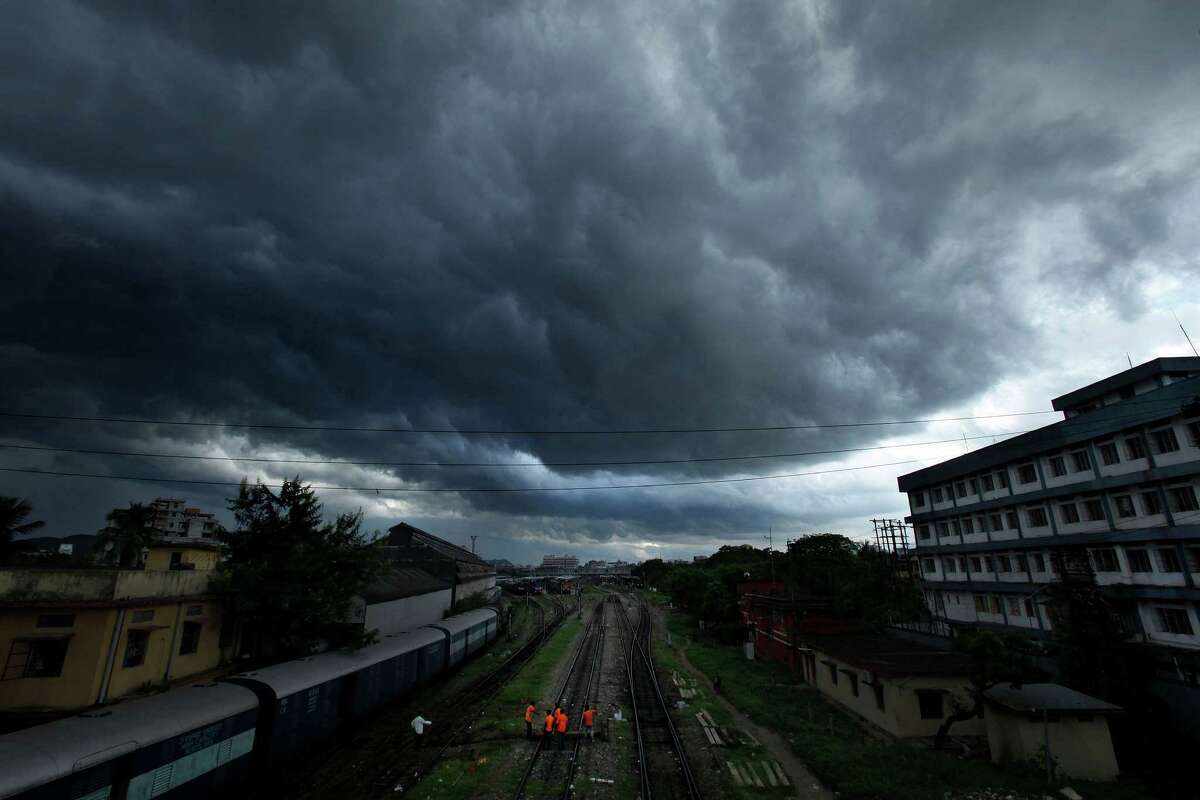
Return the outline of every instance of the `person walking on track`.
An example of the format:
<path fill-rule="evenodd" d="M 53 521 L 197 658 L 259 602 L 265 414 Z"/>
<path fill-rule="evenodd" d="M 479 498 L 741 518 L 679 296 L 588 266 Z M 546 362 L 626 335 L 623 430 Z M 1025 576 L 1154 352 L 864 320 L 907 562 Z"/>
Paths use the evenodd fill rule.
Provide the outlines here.
<path fill-rule="evenodd" d="M 594 739 L 594 722 L 595 710 L 589 706 L 585 706 L 582 717 L 585 732 L 589 739 Z"/>
<path fill-rule="evenodd" d="M 556 719 L 556 729 L 558 736 L 558 743 L 559 749 L 565 749 L 566 745 L 566 735 L 569 723 L 569 719 L 567 715 L 562 712 L 560 707 L 559 713 Z"/>
<path fill-rule="evenodd" d="M 533 725 L 533 719 L 536 709 L 531 700 L 528 704 L 525 710 L 524 718 L 525 722 L 526 736 L 527 739 L 532 739 Z"/>
<path fill-rule="evenodd" d="M 556 718 L 552 710 L 547 710 L 544 722 L 544 736 L 549 737 L 553 735 Z"/>
<path fill-rule="evenodd" d="M 432 725 L 432 722 L 424 718 L 419 714 L 411 721 L 411 727 L 413 728 L 415 736 L 415 748 L 419 750 L 422 746 L 425 727 Z"/>

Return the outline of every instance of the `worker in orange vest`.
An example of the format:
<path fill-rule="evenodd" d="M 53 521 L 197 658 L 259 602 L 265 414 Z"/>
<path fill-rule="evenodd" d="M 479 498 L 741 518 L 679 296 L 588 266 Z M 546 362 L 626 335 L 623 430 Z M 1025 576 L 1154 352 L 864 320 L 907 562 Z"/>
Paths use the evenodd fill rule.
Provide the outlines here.
<path fill-rule="evenodd" d="M 566 736 L 569 722 L 568 717 L 560 708 L 556 721 L 556 728 L 558 736 L 559 749 L 565 749 Z"/>
<path fill-rule="evenodd" d="M 594 738 L 594 722 L 595 710 L 586 705 L 582 715 L 582 718 L 586 734 L 590 740 Z"/>
<path fill-rule="evenodd" d="M 524 717 L 526 729 L 526 739 L 532 739 L 532 722 L 536 709 L 531 700 L 527 706 Z"/>
<path fill-rule="evenodd" d="M 544 720 L 544 735 L 549 736 L 553 734 L 556 718 L 554 714 L 551 710 L 547 710 Z"/>

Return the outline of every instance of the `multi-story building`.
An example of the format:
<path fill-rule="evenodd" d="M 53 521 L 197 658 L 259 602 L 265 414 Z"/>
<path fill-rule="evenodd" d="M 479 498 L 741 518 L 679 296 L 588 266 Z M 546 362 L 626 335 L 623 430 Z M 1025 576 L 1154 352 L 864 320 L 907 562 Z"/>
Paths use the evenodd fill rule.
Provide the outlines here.
<path fill-rule="evenodd" d="M 1037 633 L 1051 630 L 1046 588 L 1053 582 L 1079 573 L 1099 586 L 1119 614 L 1129 634 L 1149 643 L 1200 651 L 1200 358 L 1159 358 L 1054 399 L 1052 408 L 1065 414 L 1062 421 L 900 477 L 899 488 L 908 495 L 924 592 L 933 616 L 948 623 L 1003 626 Z"/>
<path fill-rule="evenodd" d="M 571 555 L 545 555 L 542 560 L 541 567 L 552 569 L 564 569 L 573 570 L 578 568 L 578 557 Z"/>
<path fill-rule="evenodd" d="M 233 631 L 223 629 L 221 603 L 209 592 L 209 581 L 218 558 L 216 543 L 173 537 L 152 544 L 143 569 L 24 567 L 0 570 L 0 710 L 42 711 L 83 708 L 211 670 L 232 655 Z"/>
<path fill-rule="evenodd" d="M 185 506 L 185 500 L 174 498 L 157 498 L 150 504 L 156 513 L 151 526 L 167 536 L 211 539 L 216 537 L 218 525 L 214 514 L 202 511 L 198 508 Z"/>

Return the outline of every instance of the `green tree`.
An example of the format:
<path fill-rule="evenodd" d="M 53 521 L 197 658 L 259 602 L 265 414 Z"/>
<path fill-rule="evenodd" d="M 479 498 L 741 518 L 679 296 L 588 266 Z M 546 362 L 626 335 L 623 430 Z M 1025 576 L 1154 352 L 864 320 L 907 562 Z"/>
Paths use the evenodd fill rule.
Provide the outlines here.
<path fill-rule="evenodd" d="M 45 523 L 39 520 L 25 522 L 32 512 L 32 506 L 23 499 L 12 497 L 0 497 L 0 561 L 6 560 L 10 555 L 13 537 L 28 534 L 43 527 Z"/>
<path fill-rule="evenodd" d="M 250 486 L 244 481 L 237 497 L 228 503 L 237 523 L 237 531 L 219 533 L 227 558 L 219 567 L 213 588 L 225 596 L 229 610 L 242 625 L 255 660 L 307 653 L 320 638 L 337 639 L 354 635 L 343 626 L 351 607 L 352 598 L 387 568 L 383 555 L 360 531 L 362 513 L 340 514 L 329 523 L 322 520 L 322 507 L 311 486 L 302 485 L 298 477 L 284 482 L 278 493 L 261 484 Z"/>
<path fill-rule="evenodd" d="M 650 587 L 660 587 L 663 580 L 671 569 L 659 558 L 654 558 L 641 563 L 633 568 L 632 574 L 640 578 L 645 586 Z"/>
<path fill-rule="evenodd" d="M 161 536 L 161 532 L 152 527 L 155 511 L 150 505 L 131 502 L 127 509 L 114 509 L 106 516 L 107 526 L 98 532 L 94 547 L 101 560 L 108 561 L 122 567 L 133 567 L 140 563 L 142 551 Z"/>
<path fill-rule="evenodd" d="M 1020 639 L 1012 636 L 1002 636 L 992 631 L 983 629 L 961 633 L 955 640 L 956 649 L 971 658 L 969 701 L 965 705 L 956 700 L 952 705 L 951 712 L 936 732 L 934 745 L 936 749 L 941 749 L 953 725 L 983 715 L 985 692 L 1001 683 L 1020 684 L 1045 677 L 1043 673 L 1035 667 Z"/>

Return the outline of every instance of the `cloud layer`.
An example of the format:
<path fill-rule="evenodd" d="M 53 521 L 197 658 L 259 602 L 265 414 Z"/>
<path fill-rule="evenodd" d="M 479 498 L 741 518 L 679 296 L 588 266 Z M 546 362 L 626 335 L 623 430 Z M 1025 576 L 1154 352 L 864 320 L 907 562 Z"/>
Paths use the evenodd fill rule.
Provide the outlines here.
<path fill-rule="evenodd" d="M 1046 343 L 1048 319 L 1088 305 L 1131 323 L 1148 311 L 1148 286 L 1196 278 L 1197 22 L 1185 6 L 774 3 L 488 4 L 311 3 L 280 17 L 269 5 L 25 3 L 0 33 L 0 390 L 0 408 L 23 411 L 267 422 L 503 429 L 692 428 L 922 417 L 973 404 L 1008 377 L 1055 370 Z M 901 510 L 891 487 L 899 468 L 829 479 L 682 489 L 518 495 L 349 495 L 330 502 L 364 505 L 374 521 L 402 516 L 495 535 L 497 552 L 511 539 L 664 544 L 753 535 L 775 520 L 799 529 Z M 871 445 L 878 429 L 798 434 L 520 437 L 393 436 L 41 424 L 1 422 L 5 442 L 217 454 L 375 460 L 530 461 L 667 459 Z M 314 482 L 368 486 L 542 486 L 689 480 L 840 466 L 842 460 L 807 458 L 775 462 L 589 469 L 303 468 Z M 107 507 L 168 488 L 9 477 L 68 533 L 96 526 Z M 291 474 L 299 468 L 7 453 L 4 465 L 217 479 Z M 222 491 L 173 489 L 217 506 Z M 899 460 L 885 450 L 855 464 Z"/>

